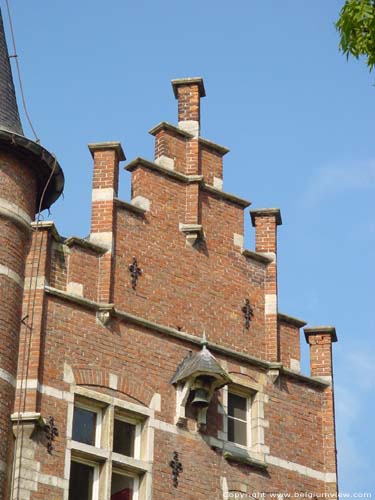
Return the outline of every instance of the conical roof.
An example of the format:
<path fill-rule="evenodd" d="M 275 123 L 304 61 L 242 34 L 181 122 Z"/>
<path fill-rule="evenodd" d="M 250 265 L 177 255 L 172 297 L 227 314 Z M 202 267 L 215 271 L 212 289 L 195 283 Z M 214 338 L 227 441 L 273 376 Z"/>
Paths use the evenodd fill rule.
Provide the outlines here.
<path fill-rule="evenodd" d="M 178 367 L 174 375 L 171 380 L 171 383 L 174 384 L 188 379 L 190 376 L 209 375 L 221 381 L 221 385 L 225 385 L 231 381 L 229 376 L 225 370 L 220 365 L 215 358 L 207 348 L 205 344 L 203 344 L 202 350 L 195 354 L 189 353 Z"/>
<path fill-rule="evenodd" d="M 0 7 L 0 149 L 16 156 L 24 160 L 35 173 L 37 185 L 36 212 L 50 207 L 55 200 L 61 195 L 64 187 L 64 176 L 61 168 L 54 155 L 49 152 L 37 142 L 32 141 L 24 136 L 19 114 L 12 75 L 2 16 Z"/>
<path fill-rule="evenodd" d="M 0 129 L 23 135 L 23 131 L 19 115 L 11 69 L 8 50 L 6 42 L 2 14 L 0 8 Z"/>

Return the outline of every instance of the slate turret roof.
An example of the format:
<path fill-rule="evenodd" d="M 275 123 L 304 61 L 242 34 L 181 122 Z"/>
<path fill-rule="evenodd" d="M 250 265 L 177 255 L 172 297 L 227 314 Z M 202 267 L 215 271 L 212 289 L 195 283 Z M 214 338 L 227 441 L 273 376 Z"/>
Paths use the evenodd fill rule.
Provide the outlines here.
<path fill-rule="evenodd" d="M 0 129 L 18 134 L 23 136 L 23 131 L 20 119 L 16 98 L 10 63 L 8 50 L 6 42 L 3 21 L 0 8 Z"/>

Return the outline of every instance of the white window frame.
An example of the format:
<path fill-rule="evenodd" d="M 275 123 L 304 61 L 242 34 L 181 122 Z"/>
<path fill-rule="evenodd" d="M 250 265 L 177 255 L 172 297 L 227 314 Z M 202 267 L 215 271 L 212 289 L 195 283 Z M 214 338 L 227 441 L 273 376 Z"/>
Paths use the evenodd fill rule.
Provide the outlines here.
<path fill-rule="evenodd" d="M 129 423 L 135 426 L 134 445 L 134 457 L 130 457 L 140 460 L 141 458 L 141 440 L 142 422 L 135 418 L 127 415 L 128 414 L 121 413 L 117 407 L 115 410 L 113 421 L 117 420 Z M 112 446 L 113 449 L 113 443 Z"/>
<path fill-rule="evenodd" d="M 74 407 L 75 407 L 92 412 L 96 414 L 95 437 L 95 441 L 93 445 L 88 446 L 93 446 L 99 448 L 101 447 L 101 438 L 102 426 L 103 416 L 102 414 L 103 408 L 99 407 L 94 404 L 91 405 L 78 399 L 78 400 L 74 402 Z M 73 422 L 72 432 L 73 434 L 74 422 L 74 417 Z"/>
<path fill-rule="evenodd" d="M 94 467 L 94 478 L 92 500 L 104 500 L 98 497 L 105 495 L 105 500 L 109 500 L 109 488 L 108 481 L 112 481 L 112 472 L 133 478 L 133 500 L 147 500 L 151 492 L 151 479 L 153 455 L 153 439 L 154 433 L 151 424 L 151 420 L 154 416 L 154 410 L 88 389 L 79 387 L 72 387 L 71 391 L 74 400 L 69 405 L 67 434 L 70 438 L 67 444 L 67 465 L 76 462 L 84 463 Z M 74 407 L 78 407 L 96 413 L 95 446 L 79 442 L 72 439 Z M 113 452 L 113 432 L 115 419 L 135 425 L 134 446 L 134 457 Z M 104 472 L 108 467 L 110 474 Z"/>
<path fill-rule="evenodd" d="M 78 457 L 74 456 L 71 459 L 71 463 L 73 462 L 82 464 L 87 465 L 93 468 L 93 478 L 92 495 L 92 499 L 90 500 L 99 500 L 99 483 L 100 469 L 100 465 L 96 462 L 82 457 Z"/>
<path fill-rule="evenodd" d="M 122 475 L 126 477 L 131 477 L 133 480 L 133 499 L 131 500 L 139 500 L 139 475 L 128 471 L 123 470 L 117 467 L 113 467 L 112 470 L 112 474 L 114 473 L 120 475 Z M 112 482 L 112 478 L 111 476 L 111 480 Z"/>
<path fill-rule="evenodd" d="M 250 449 L 252 445 L 251 432 L 251 423 L 252 413 L 251 409 L 252 405 L 252 395 L 251 395 L 240 390 L 236 389 L 229 388 L 226 392 L 226 425 L 227 441 L 238 447 L 245 449 Z M 246 445 L 243 445 L 234 441 L 230 441 L 228 437 L 228 423 L 229 419 L 244 422 L 243 420 L 231 417 L 228 413 L 229 403 L 229 394 L 236 395 L 246 400 Z"/>

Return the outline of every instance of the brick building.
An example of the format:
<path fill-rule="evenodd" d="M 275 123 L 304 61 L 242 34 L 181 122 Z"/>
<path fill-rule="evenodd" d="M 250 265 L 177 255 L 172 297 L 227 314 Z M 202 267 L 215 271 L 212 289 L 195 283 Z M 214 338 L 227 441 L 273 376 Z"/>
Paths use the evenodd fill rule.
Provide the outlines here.
<path fill-rule="evenodd" d="M 255 251 L 244 248 L 244 218 L 249 202 L 223 190 L 223 157 L 229 150 L 200 136 L 200 105 L 206 91 L 201 77 L 171 81 L 178 104 L 178 125 L 161 122 L 149 132 L 155 137 L 155 160 L 137 158 L 124 167 L 131 175 L 131 202 L 118 199 L 119 164 L 126 158 L 119 142 L 89 144 L 93 162 L 93 178 L 91 231 L 89 238 L 61 237 L 52 222 L 31 222 L 40 209 L 49 207 L 63 191 L 64 176 L 55 157 L 22 134 L 3 29 L 0 22 L 0 336 L 0 499 L 61 500 L 215 500 L 233 498 L 271 497 L 284 492 L 296 498 L 303 493 L 337 495 L 334 406 L 332 374 L 332 342 L 337 341 L 334 327 L 304 327 L 305 337 L 310 346 L 311 374 L 303 375 L 300 370 L 300 330 L 306 323 L 278 311 L 277 274 L 277 230 L 282 221 L 278 208 L 250 210 L 256 240 Z"/>

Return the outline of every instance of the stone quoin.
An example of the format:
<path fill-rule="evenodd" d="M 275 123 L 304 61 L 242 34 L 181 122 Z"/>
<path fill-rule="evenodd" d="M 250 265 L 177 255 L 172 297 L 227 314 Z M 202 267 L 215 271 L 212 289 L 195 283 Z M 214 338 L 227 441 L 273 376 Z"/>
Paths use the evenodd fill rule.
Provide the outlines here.
<path fill-rule="evenodd" d="M 88 144 L 94 162 L 90 237 L 61 237 L 52 221 L 32 222 L 40 209 L 48 208 L 63 191 L 64 177 L 57 159 L 39 144 L 26 138 L 20 122 L 3 27 L 0 19 L 0 352 L 0 500 L 213 500 L 282 494 L 338 495 L 333 384 L 332 345 L 337 339 L 334 326 L 305 327 L 305 338 L 310 347 L 311 373 L 305 376 L 300 369 L 300 330 L 307 323 L 279 311 L 277 277 L 277 234 L 282 222 L 279 208 L 251 209 L 250 214 L 255 233 L 255 250 L 244 249 L 244 217 L 250 202 L 223 190 L 223 158 L 229 150 L 200 136 L 201 102 L 206 93 L 202 77 L 172 80 L 172 89 L 178 105 L 177 126 L 163 121 L 149 131 L 155 138 L 155 157 L 151 160 L 138 157 L 124 166 L 131 176 L 131 201 L 118 199 L 119 169 L 126 156 L 119 141 Z"/>

